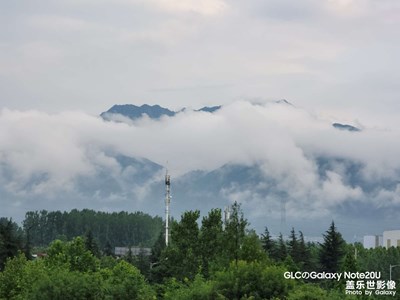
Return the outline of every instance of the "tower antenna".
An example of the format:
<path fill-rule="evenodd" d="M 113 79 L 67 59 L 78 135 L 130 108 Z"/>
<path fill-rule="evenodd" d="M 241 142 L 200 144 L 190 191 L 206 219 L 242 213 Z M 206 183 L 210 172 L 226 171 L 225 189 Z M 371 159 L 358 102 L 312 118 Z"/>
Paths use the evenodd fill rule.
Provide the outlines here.
<path fill-rule="evenodd" d="M 168 169 L 166 169 L 165 182 L 166 189 L 165 200 L 165 245 L 168 246 L 169 240 L 169 207 L 171 198 L 170 193 L 170 176 L 168 173 Z"/>
<path fill-rule="evenodd" d="M 286 233 L 286 199 L 283 197 L 281 197 L 281 221 L 280 219 L 281 223 L 280 225 L 281 229 L 281 232 L 283 235 L 285 231 Z"/>

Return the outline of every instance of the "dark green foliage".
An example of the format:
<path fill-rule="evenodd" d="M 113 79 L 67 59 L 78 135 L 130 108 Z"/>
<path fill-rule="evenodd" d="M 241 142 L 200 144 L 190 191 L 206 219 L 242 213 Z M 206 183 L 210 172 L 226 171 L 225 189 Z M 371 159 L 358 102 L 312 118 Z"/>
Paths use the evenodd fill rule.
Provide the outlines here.
<path fill-rule="evenodd" d="M 345 243 L 340 233 L 337 231 L 333 221 L 332 222 L 329 229 L 323 236 L 324 238 L 324 243 L 319 246 L 321 246 L 320 253 L 320 261 L 322 270 L 326 272 L 335 272 L 339 271 L 342 259 L 345 253 L 344 250 Z"/>
<path fill-rule="evenodd" d="M 149 256 L 147 256 L 143 248 L 142 247 L 139 251 L 139 254 L 135 257 L 134 262 L 134 264 L 140 272 L 143 275 L 147 278 L 151 277 L 150 276 L 150 260 Z"/>
<path fill-rule="evenodd" d="M 47 246 L 49 243 L 63 235 L 69 240 L 77 236 L 81 236 L 86 235 L 90 230 L 93 237 L 93 239 L 99 242 L 99 249 L 104 249 L 107 242 L 112 246 L 140 245 L 151 247 L 154 243 L 163 226 L 162 218 L 158 217 L 153 217 L 141 212 L 130 213 L 126 212 L 113 213 L 103 212 L 98 212 L 87 209 L 80 211 L 75 209 L 69 212 L 63 212 L 57 211 L 53 212 L 49 212 L 45 210 L 32 212 L 27 212 L 23 223 L 25 231 L 29 230 L 30 243 L 34 246 Z"/>
<path fill-rule="evenodd" d="M 106 256 L 114 256 L 114 252 L 110 242 L 108 241 L 107 241 L 103 249 L 103 255 Z"/>
<path fill-rule="evenodd" d="M 287 247 L 285 242 L 281 233 L 280 233 L 277 245 L 277 253 L 275 259 L 278 261 L 283 261 L 285 260 L 288 253 L 287 252 Z"/>
<path fill-rule="evenodd" d="M 293 259 L 294 263 L 298 265 L 301 263 L 302 259 L 302 258 L 299 251 L 299 245 L 295 231 L 293 227 L 292 228 L 289 238 L 288 245 L 288 253 L 291 257 Z"/>
<path fill-rule="evenodd" d="M 7 259 L 8 258 L 13 257 L 17 255 L 19 251 L 23 249 L 22 244 L 22 234 L 19 230 L 18 225 L 11 220 L 4 218 L 0 218 L 0 270 L 2 270 Z"/>
<path fill-rule="evenodd" d="M 193 282 L 187 283 L 181 283 L 173 279 L 165 283 L 165 291 L 162 297 L 166 300 L 192 300 L 215 299 L 223 299 L 223 296 L 218 297 L 218 294 L 215 290 L 214 286 L 214 282 L 210 281 L 206 281 L 201 275 L 197 275 Z"/>
<path fill-rule="evenodd" d="M 134 262 L 134 258 L 131 247 L 129 245 L 128 250 L 128 251 L 124 257 L 124 260 L 130 264 L 133 264 Z"/>
<path fill-rule="evenodd" d="M 182 216 L 180 222 L 172 222 L 171 239 L 171 244 L 163 251 L 163 255 L 161 257 L 160 263 L 167 268 L 172 276 L 180 280 L 187 278 L 193 280 L 199 269 L 201 260 L 200 259 L 199 230 L 197 222 L 200 215 L 200 211 L 187 211 Z"/>
<path fill-rule="evenodd" d="M 298 259 L 297 263 L 299 266 L 301 270 L 308 271 L 316 270 L 316 268 L 312 266 L 311 260 L 311 256 L 309 246 L 305 243 L 303 234 L 300 230 L 299 234 L 298 245 Z"/>
<path fill-rule="evenodd" d="M 274 258 L 275 258 L 276 250 L 276 243 L 271 237 L 269 231 L 267 227 L 265 227 L 264 235 L 263 233 L 261 236 L 261 238 L 262 246 L 264 250 L 268 255 L 269 257 Z"/>
<path fill-rule="evenodd" d="M 240 206 L 237 202 L 233 202 L 235 203 L 231 206 L 231 214 L 225 225 L 224 236 L 224 254 L 227 259 L 228 263 L 233 260 L 238 261 L 240 257 L 239 258 L 240 247 L 242 243 L 245 236 L 245 231 L 248 223 L 244 216 Z"/>
<path fill-rule="evenodd" d="M 37 300 L 51 299 L 54 300 L 78 300 L 103 299 L 102 282 L 101 277 L 96 274 L 90 274 L 70 271 L 65 269 L 60 269 L 56 270 L 52 270 L 38 281 L 34 285 L 31 292 L 28 293 L 28 299 Z"/>
<path fill-rule="evenodd" d="M 357 262 L 355 258 L 355 254 L 354 247 L 350 246 L 349 246 L 346 252 L 341 269 L 342 270 L 345 272 L 357 272 L 358 270 Z"/>
<path fill-rule="evenodd" d="M 200 241 L 199 245 L 201 254 L 201 266 L 202 274 L 207 278 L 209 275 L 210 264 L 216 264 L 218 259 L 220 255 L 223 251 L 224 246 L 223 241 L 222 215 L 220 209 L 214 209 L 209 212 L 208 216 L 203 217 L 201 230 L 200 231 Z"/>
<path fill-rule="evenodd" d="M 328 294 L 327 291 L 321 288 L 316 285 L 309 284 L 306 284 L 302 285 L 298 285 L 294 290 L 290 292 L 289 296 L 286 298 L 289 300 L 324 300 L 331 299 Z"/>
<path fill-rule="evenodd" d="M 247 232 L 245 236 L 243 238 L 241 246 L 240 244 L 239 257 L 240 259 L 249 262 L 259 261 L 265 262 L 269 262 L 268 257 L 262 247 L 261 242 L 258 236 L 255 232 L 256 231 L 250 230 L 252 231 Z"/>
<path fill-rule="evenodd" d="M 69 270 L 74 271 L 84 272 L 95 271 L 97 267 L 97 260 L 90 251 L 86 250 L 85 244 L 83 238 L 77 236 L 73 241 L 69 242 L 62 242 L 58 240 L 54 241 L 50 246 L 47 252 L 47 257 L 46 261 L 49 266 L 55 266 L 68 268 Z"/>
<path fill-rule="evenodd" d="M 105 286 L 106 294 L 109 295 L 108 299 L 118 299 L 122 300 L 141 299 L 145 300 L 152 299 L 153 292 L 146 282 L 143 276 L 138 269 L 126 262 L 122 260 L 113 268 L 105 282 Z"/>
<path fill-rule="evenodd" d="M 115 262 L 106 267 L 93 269 L 88 267 L 87 260 L 88 255 L 94 259 L 95 265 L 99 264 L 89 251 L 85 252 L 82 241 L 76 240 L 74 245 L 63 244 L 59 242 L 53 243 L 50 251 L 52 256 L 39 260 L 28 262 L 23 254 L 8 260 L 4 272 L 0 273 L 0 299 L 36 299 L 40 300 L 89 299 L 153 299 L 153 292 L 138 269 L 124 261 Z M 83 267 L 75 267 L 70 261 L 80 261 Z"/>
<path fill-rule="evenodd" d="M 307 299 L 359 299 L 352 296 L 346 296 L 343 291 L 343 282 L 318 281 L 319 286 L 307 284 L 302 280 L 286 280 L 283 275 L 285 271 L 315 271 L 319 269 L 326 272 L 343 271 L 382 271 L 382 279 L 387 280 L 389 276 L 389 264 L 397 265 L 400 260 L 400 247 L 365 249 L 360 245 L 346 245 L 333 223 L 324 236 L 324 244 L 305 243 L 302 231 L 297 236 L 293 228 L 287 243 L 280 234 L 278 241 L 272 241 L 267 228 L 261 240 L 256 232 L 247 228 L 247 222 L 238 204 L 233 204 L 231 218 L 223 225 L 220 209 L 211 210 L 203 219 L 199 228 L 200 211 L 189 211 L 184 213 L 180 221 L 171 221 L 171 237 L 169 246 L 165 248 L 163 232 L 158 231 L 150 258 L 142 251 L 135 257 L 131 250 L 126 259 L 115 259 L 111 254 L 111 242 L 104 248 L 102 257 L 99 253 L 94 233 L 87 229 L 85 237 L 77 237 L 71 240 L 54 240 L 47 250 L 47 257 L 28 261 L 21 250 L 22 233 L 11 220 L 2 219 L 0 223 L 0 249 L 7 260 L 4 269 L 0 274 L 0 299 L 135 299 L 218 300 L 235 299 L 239 300 L 284 299 L 294 300 Z M 400 266 L 392 269 L 393 279 L 397 281 L 400 277 Z M 24 222 L 25 235 L 29 232 L 30 223 Z M 5 255 L 7 248 L 14 249 L 10 255 Z M 357 249 L 357 259 L 355 259 L 355 249 Z M 151 286 L 147 283 L 146 278 L 151 282 Z M 270 253 L 269 259 L 266 252 Z"/>
<path fill-rule="evenodd" d="M 86 250 L 90 251 L 94 256 L 99 258 L 100 256 L 100 251 L 98 243 L 93 236 L 93 234 L 91 230 L 88 230 L 87 234 L 85 236 L 85 246 Z"/>
<path fill-rule="evenodd" d="M 285 280 L 282 275 L 286 270 L 281 267 L 273 266 L 268 266 L 259 262 L 252 262 L 248 263 L 243 261 L 238 261 L 236 265 L 234 261 L 227 270 L 217 272 L 214 277 L 216 291 L 224 296 L 228 299 L 271 299 L 276 298 L 283 299 L 288 293 L 293 284 L 292 281 Z"/>

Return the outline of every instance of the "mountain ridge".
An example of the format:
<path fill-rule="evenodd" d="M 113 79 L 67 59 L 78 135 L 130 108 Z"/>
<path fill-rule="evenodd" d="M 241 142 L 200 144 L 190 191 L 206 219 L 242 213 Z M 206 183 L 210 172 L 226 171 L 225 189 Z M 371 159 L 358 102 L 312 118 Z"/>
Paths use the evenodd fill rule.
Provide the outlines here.
<path fill-rule="evenodd" d="M 178 111 L 174 111 L 156 104 L 157 105 L 151 105 L 145 104 L 138 106 L 131 104 L 115 104 L 108 110 L 100 114 L 100 118 L 101 117 L 106 120 L 112 120 L 112 115 L 121 115 L 132 120 L 140 119 L 146 114 L 149 118 L 157 120 L 165 116 L 169 117 L 173 117 L 178 113 L 186 110 L 186 107 Z M 223 107 L 219 105 L 217 106 L 206 106 L 193 111 L 197 112 L 204 112 L 213 113 Z"/>

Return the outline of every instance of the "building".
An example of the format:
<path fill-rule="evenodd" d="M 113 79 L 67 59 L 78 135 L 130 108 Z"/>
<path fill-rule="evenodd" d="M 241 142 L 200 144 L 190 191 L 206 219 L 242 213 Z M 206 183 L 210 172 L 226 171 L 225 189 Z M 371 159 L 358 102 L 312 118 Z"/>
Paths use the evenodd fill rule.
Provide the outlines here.
<path fill-rule="evenodd" d="M 389 231 L 384 231 L 383 234 L 383 246 L 387 248 L 389 248 L 393 246 L 396 247 L 400 247 L 400 230 L 393 230 Z"/>
<path fill-rule="evenodd" d="M 115 247 L 114 252 L 115 255 L 121 257 L 127 255 L 129 251 L 130 248 L 133 256 L 137 256 L 141 253 L 145 255 L 146 256 L 150 256 L 151 254 L 151 248 L 133 247 Z"/>
<path fill-rule="evenodd" d="M 379 235 L 368 235 L 363 237 L 363 244 L 364 248 L 369 249 L 371 249 L 384 246 L 383 245 L 383 237 Z"/>

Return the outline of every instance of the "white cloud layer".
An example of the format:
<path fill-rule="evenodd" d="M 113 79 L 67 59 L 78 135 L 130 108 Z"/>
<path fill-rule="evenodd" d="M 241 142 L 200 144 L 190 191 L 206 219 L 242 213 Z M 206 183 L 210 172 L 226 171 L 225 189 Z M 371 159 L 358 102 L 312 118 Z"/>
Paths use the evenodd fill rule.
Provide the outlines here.
<path fill-rule="evenodd" d="M 119 183 L 120 189 L 107 196 L 102 196 L 100 191 L 93 187 L 85 197 L 92 200 L 91 206 L 101 207 L 102 203 L 110 203 L 127 200 L 132 192 L 138 201 L 146 198 L 151 184 L 159 175 L 142 184 L 129 183 L 130 176 L 138 172 L 134 166 L 123 170 L 115 157 L 119 155 L 146 158 L 161 165 L 168 163 L 169 168 L 175 178 L 194 170 L 212 171 L 228 164 L 234 165 L 257 166 L 262 172 L 261 180 L 248 187 L 235 184 L 228 188 L 221 188 L 220 195 L 232 201 L 239 200 L 257 216 L 270 210 L 279 211 L 280 200 L 279 193 L 284 193 L 287 215 L 298 218 L 306 216 L 315 217 L 332 214 L 337 208 L 348 203 L 363 203 L 373 207 L 393 207 L 399 204 L 398 184 L 391 187 L 380 183 L 397 182 L 399 178 L 400 163 L 398 156 L 400 149 L 400 132 L 369 129 L 367 124 L 362 132 L 341 131 L 332 127 L 331 122 L 317 117 L 302 109 L 282 103 L 253 104 L 249 102 L 240 101 L 226 106 L 212 114 L 187 110 L 176 115 L 155 120 L 144 118 L 129 124 L 104 121 L 100 118 L 80 112 L 67 112 L 52 114 L 35 111 L 19 111 L 4 109 L 0 115 L 0 163 L 2 167 L 1 186 L 10 198 L 1 200 L 4 207 L 17 199 L 24 211 L 24 202 L 39 197 L 56 201 L 62 193 L 82 193 L 79 189 L 80 181 L 91 179 L 92 183 L 101 182 L 102 174 L 108 174 L 110 180 Z M 330 167 L 321 173 L 320 158 L 329 158 Z M 349 173 L 348 162 L 359 165 L 358 172 L 353 175 Z M 354 181 L 351 176 L 357 177 Z"/>

